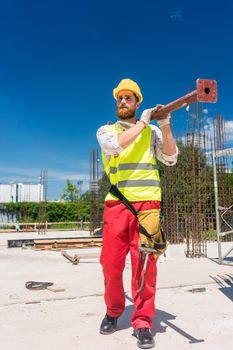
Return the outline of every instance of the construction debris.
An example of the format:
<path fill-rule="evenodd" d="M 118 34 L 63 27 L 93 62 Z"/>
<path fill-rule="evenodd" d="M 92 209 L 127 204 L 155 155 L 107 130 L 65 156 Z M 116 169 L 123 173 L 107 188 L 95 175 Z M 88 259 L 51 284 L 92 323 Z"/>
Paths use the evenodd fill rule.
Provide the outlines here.
<path fill-rule="evenodd" d="M 76 253 L 73 257 L 66 252 L 64 251 L 62 251 L 61 254 L 71 262 L 72 262 L 73 265 L 78 265 L 78 264 L 80 260 L 80 255 L 79 257 Z"/>
<path fill-rule="evenodd" d="M 205 292 L 206 290 L 206 288 L 204 287 L 200 288 L 194 288 L 189 290 L 189 292 L 196 293 Z"/>
<path fill-rule="evenodd" d="M 44 290 L 46 289 L 53 292 L 61 292 L 65 291 L 65 288 L 60 286 L 54 285 L 54 283 L 50 282 L 42 282 L 32 281 L 28 281 L 25 283 L 25 287 L 30 290 Z"/>
<path fill-rule="evenodd" d="M 25 283 L 25 287 L 30 290 L 40 290 L 47 289 L 47 288 L 52 286 L 54 284 L 51 282 L 40 282 L 32 281 L 28 281 Z"/>

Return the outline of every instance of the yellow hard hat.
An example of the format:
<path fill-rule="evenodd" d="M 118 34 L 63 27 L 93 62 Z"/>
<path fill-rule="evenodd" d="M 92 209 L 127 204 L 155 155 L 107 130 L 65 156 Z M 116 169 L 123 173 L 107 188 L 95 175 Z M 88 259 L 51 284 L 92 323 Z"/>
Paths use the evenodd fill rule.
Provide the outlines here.
<path fill-rule="evenodd" d="M 113 89 L 113 95 L 116 100 L 117 98 L 117 96 L 120 91 L 125 90 L 129 90 L 131 91 L 138 96 L 139 100 L 139 103 L 141 103 L 143 99 L 143 97 L 139 87 L 137 83 L 130 79 L 124 79 L 122 80 L 121 80 L 117 87 Z"/>

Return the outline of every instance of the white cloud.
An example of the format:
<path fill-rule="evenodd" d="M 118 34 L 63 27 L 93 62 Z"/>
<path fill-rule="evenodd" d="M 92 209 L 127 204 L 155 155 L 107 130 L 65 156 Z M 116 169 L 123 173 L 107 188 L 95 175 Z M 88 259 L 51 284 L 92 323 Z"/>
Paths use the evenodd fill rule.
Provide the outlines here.
<path fill-rule="evenodd" d="M 227 142 L 233 142 L 233 121 L 225 121 L 225 125 L 226 139 Z"/>
<path fill-rule="evenodd" d="M 85 181 L 89 181 L 89 175 L 84 173 L 68 173 L 56 171 L 49 171 L 49 178 L 52 180 L 63 181 L 68 179 L 72 181 L 82 180 Z"/>
<path fill-rule="evenodd" d="M 228 144 L 233 142 L 233 121 L 225 121 L 225 135 L 226 143 Z M 204 127 L 206 132 L 206 134 L 209 138 L 213 139 L 214 135 L 213 119 L 211 118 L 206 118 L 206 123 Z"/>
<path fill-rule="evenodd" d="M 171 10 L 170 12 L 170 16 L 169 14 L 170 19 L 178 19 L 182 18 L 182 14 L 180 9 L 176 10 Z"/>
<path fill-rule="evenodd" d="M 28 168 L 1 166 L 0 169 L 0 182 L 34 182 L 38 183 L 40 180 L 40 169 Z M 89 181 L 89 175 L 87 172 L 79 173 L 75 173 L 63 172 L 55 170 L 48 170 L 48 181 L 62 181 L 67 180 L 67 179 L 76 181 L 79 180 L 86 181 L 84 182 Z"/>
<path fill-rule="evenodd" d="M 39 179 L 40 173 L 38 170 L 34 169 L 24 168 L 16 167 L 4 166 L 0 166 L 0 179 L 5 178 L 11 178 L 11 179 L 15 177 L 18 179 L 18 178 L 22 177 L 22 180 L 27 181 L 31 181 L 31 179 L 35 179 L 33 180 Z"/>

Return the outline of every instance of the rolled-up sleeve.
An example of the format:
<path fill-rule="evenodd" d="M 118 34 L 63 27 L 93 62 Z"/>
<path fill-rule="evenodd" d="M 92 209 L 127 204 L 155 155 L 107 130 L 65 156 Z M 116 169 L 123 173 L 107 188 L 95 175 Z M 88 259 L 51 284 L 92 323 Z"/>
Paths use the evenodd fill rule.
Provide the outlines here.
<path fill-rule="evenodd" d="M 162 140 L 162 134 L 160 129 L 155 126 L 154 125 L 152 131 L 152 135 L 153 141 L 152 139 L 152 144 L 154 148 L 155 153 L 155 157 L 164 164 L 168 166 L 173 166 L 177 163 L 178 153 L 178 149 L 176 145 L 176 153 L 173 155 L 167 155 L 163 153 L 162 148 L 163 147 Z"/>
<path fill-rule="evenodd" d="M 107 155 L 116 155 L 123 151 L 123 149 L 124 148 L 120 147 L 118 139 L 117 134 L 112 133 L 106 130 L 107 129 L 103 126 L 97 130 L 97 139 L 103 152 Z"/>

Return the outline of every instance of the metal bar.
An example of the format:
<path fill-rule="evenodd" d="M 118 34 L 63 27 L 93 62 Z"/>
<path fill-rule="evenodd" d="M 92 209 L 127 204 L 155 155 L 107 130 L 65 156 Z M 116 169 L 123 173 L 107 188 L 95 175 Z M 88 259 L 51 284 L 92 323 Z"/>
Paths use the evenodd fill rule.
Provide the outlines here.
<path fill-rule="evenodd" d="M 226 149 L 215 151 L 216 157 L 227 156 L 227 155 L 232 156 L 233 156 L 233 148 L 229 148 L 227 149 Z"/>
<path fill-rule="evenodd" d="M 233 262 L 231 261 L 222 260 L 221 263 L 223 265 L 233 266 Z"/>
<path fill-rule="evenodd" d="M 164 115 L 179 109 L 195 102 L 208 102 L 213 103 L 217 101 L 217 84 L 216 80 L 201 79 L 197 79 L 196 82 L 196 90 L 193 91 L 178 99 L 174 101 L 169 103 L 158 110 L 153 112 L 152 115 L 151 119 L 153 120 L 162 118 Z"/>
<path fill-rule="evenodd" d="M 220 218 L 219 211 L 218 206 L 219 208 L 218 197 L 218 183 L 217 178 L 216 161 L 215 157 L 216 158 L 215 152 L 214 150 L 212 154 L 213 166 L 214 185 L 215 204 L 216 220 L 217 242 L 218 242 L 218 253 L 219 263 L 221 263 L 222 259 L 221 248 L 220 231 Z"/>
<path fill-rule="evenodd" d="M 225 236 L 233 233 L 233 230 L 228 231 L 220 232 L 220 236 L 223 237 Z"/>
<path fill-rule="evenodd" d="M 75 265 L 79 265 L 78 264 L 80 260 L 80 255 L 79 257 L 76 253 L 74 256 L 69 255 L 67 252 L 63 251 L 60 253 L 67 259 Z"/>

